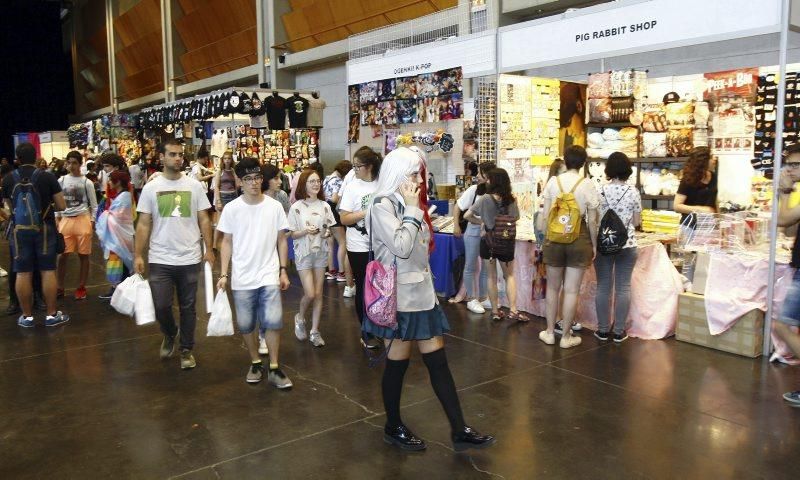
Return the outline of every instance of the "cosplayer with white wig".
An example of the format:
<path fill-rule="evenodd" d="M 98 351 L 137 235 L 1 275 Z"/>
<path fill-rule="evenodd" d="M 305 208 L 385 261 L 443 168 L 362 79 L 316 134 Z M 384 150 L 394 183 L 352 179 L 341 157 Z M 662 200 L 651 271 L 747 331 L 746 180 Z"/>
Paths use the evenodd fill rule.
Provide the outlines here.
<path fill-rule="evenodd" d="M 384 431 L 384 441 L 405 450 L 422 450 L 426 448 L 425 442 L 404 425 L 400 416 L 400 400 L 405 372 L 408 368 L 412 345 L 416 344 L 428 369 L 432 386 L 449 420 L 454 449 L 460 451 L 472 448 L 486 448 L 495 442 L 493 437 L 481 434 L 465 424 L 458 396 L 445 354 L 443 334 L 449 331 L 449 324 L 437 300 L 430 271 L 429 252 L 433 230 L 425 219 L 425 160 L 420 151 L 407 148 L 398 148 L 387 155 L 382 164 L 375 196 L 366 220 L 376 260 L 385 265 L 396 264 L 397 330 L 392 330 L 365 320 L 362 328 L 365 332 L 384 339 L 387 352 L 386 365 L 382 382 L 382 393 L 387 419 Z"/>

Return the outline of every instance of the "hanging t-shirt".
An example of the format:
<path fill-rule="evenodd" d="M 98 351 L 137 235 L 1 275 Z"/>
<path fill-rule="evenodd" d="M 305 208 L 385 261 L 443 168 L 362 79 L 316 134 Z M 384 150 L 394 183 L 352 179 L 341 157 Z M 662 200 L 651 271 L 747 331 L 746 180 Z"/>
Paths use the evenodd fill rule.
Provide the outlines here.
<path fill-rule="evenodd" d="M 628 240 L 623 248 L 633 248 L 637 246 L 635 235 L 635 226 L 632 221 L 634 214 L 642 211 L 640 192 L 634 187 L 612 183 L 602 187 L 600 198 L 600 214 L 599 218 L 602 219 L 610 207 L 616 212 L 620 219 L 627 227 Z"/>
<path fill-rule="evenodd" d="M 323 112 L 326 105 L 325 100 L 312 98 L 313 99 L 308 100 L 309 103 L 307 119 L 307 127 L 323 127 Z"/>
<path fill-rule="evenodd" d="M 245 202 L 244 197 L 240 197 L 230 203 L 224 208 L 217 227 L 220 232 L 232 235 L 231 286 L 232 290 L 251 290 L 266 286 L 280 285 L 280 261 L 277 249 L 279 231 L 289 230 L 289 226 L 286 215 L 280 203 L 264 194 L 261 204 L 251 205 Z"/>
<path fill-rule="evenodd" d="M 265 105 L 269 128 L 271 130 L 284 130 L 286 125 L 286 115 L 287 103 L 286 99 L 277 95 L 271 95 L 263 101 L 264 105 Z"/>
<path fill-rule="evenodd" d="M 347 186 L 347 188 L 342 190 L 342 196 L 339 206 L 339 212 L 344 211 L 354 213 L 366 210 L 370 205 L 371 200 L 377 186 L 377 181 L 366 182 L 355 177 Z M 348 226 L 346 230 L 346 246 L 348 251 L 357 252 L 369 252 L 369 239 L 364 218 L 352 226 Z"/>
<path fill-rule="evenodd" d="M 198 210 L 207 210 L 211 206 L 200 182 L 184 175 L 176 180 L 169 180 L 162 174 L 144 185 L 137 208 L 138 212 L 152 215 L 152 228 L 150 240 L 149 263 L 179 266 L 199 264 L 202 258 L 200 241 L 201 237 L 197 216 Z"/>
<path fill-rule="evenodd" d="M 288 107 L 289 123 L 291 128 L 302 128 L 307 126 L 307 119 L 309 107 L 309 101 L 299 95 L 295 95 L 288 99 L 289 106 Z"/>
<path fill-rule="evenodd" d="M 211 141 L 211 150 L 210 152 L 211 156 L 222 157 L 227 149 L 228 141 L 228 135 L 226 129 L 219 129 L 214 131 Z"/>
<path fill-rule="evenodd" d="M 312 253 L 323 252 L 327 253 L 329 249 L 328 242 L 321 237 L 325 226 L 330 227 L 336 223 L 331 210 L 329 204 L 316 198 L 315 200 L 304 200 L 293 203 L 290 209 L 288 220 L 290 226 L 290 230 L 294 232 L 303 231 L 310 227 L 314 227 L 318 228 L 320 233 L 315 235 L 306 235 L 300 238 L 293 240 L 295 258 L 302 258 Z"/>

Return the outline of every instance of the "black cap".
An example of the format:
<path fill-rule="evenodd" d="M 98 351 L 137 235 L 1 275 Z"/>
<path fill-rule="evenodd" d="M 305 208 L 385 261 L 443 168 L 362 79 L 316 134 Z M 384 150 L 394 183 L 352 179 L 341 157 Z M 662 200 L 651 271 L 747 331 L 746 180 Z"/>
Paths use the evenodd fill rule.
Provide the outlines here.
<path fill-rule="evenodd" d="M 665 94 L 663 98 L 663 103 L 666 104 L 675 103 L 680 101 L 680 96 L 675 92 L 670 92 L 666 94 Z"/>

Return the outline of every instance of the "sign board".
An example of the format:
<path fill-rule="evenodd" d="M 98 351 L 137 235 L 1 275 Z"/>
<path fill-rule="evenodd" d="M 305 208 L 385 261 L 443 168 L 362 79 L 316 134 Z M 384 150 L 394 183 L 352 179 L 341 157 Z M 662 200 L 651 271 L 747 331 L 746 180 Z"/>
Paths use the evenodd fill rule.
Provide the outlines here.
<path fill-rule="evenodd" d="M 468 78 L 495 73 L 496 34 L 492 33 L 466 37 L 460 37 L 403 49 L 396 54 L 392 52 L 347 62 L 348 85 L 358 84 L 373 81 L 431 73 L 451 68 L 462 67 L 463 77 Z"/>
<path fill-rule="evenodd" d="M 621 6 L 610 4 L 604 8 L 591 9 L 587 14 L 537 20 L 500 29 L 499 50 L 499 66 L 501 73 L 643 52 L 778 32 L 780 21 L 780 0 L 645 0 Z"/>

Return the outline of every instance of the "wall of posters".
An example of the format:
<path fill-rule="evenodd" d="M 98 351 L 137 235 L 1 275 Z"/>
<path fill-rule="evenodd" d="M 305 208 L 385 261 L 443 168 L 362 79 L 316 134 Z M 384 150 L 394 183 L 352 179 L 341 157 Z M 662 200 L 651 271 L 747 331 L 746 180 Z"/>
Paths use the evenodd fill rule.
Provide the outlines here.
<path fill-rule="evenodd" d="M 713 151 L 718 154 L 744 154 L 751 155 L 756 124 L 755 115 L 756 94 L 758 83 L 758 68 L 750 68 L 731 71 L 708 73 L 704 74 L 706 82 L 706 88 L 704 92 L 704 100 L 708 102 L 710 114 L 709 121 L 709 135 L 710 145 Z"/>
<path fill-rule="evenodd" d="M 358 116 L 360 126 L 429 123 L 463 118 L 463 84 L 462 68 L 458 67 L 420 75 L 394 78 L 348 86 L 349 108 L 352 125 L 354 116 Z"/>

